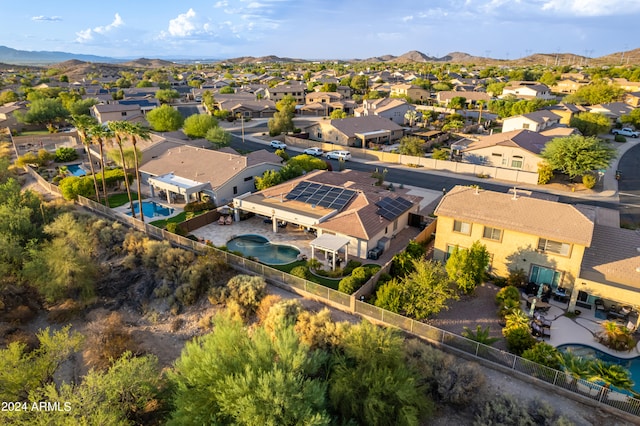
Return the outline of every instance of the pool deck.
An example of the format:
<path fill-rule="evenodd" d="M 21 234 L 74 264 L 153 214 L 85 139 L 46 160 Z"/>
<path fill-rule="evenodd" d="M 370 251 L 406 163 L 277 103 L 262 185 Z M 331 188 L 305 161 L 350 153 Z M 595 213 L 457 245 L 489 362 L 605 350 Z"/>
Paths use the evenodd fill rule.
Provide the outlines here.
<path fill-rule="evenodd" d="M 574 318 L 569 318 L 564 316 L 568 304 L 552 300 L 550 302 L 551 307 L 548 312 L 544 314 L 545 318 L 552 321 L 551 328 L 551 337 L 543 340 L 555 347 L 566 344 L 578 344 L 592 347 L 610 355 L 623 359 L 635 358 L 640 356 L 639 344 L 630 351 L 626 352 L 615 351 L 603 345 L 595 340 L 595 333 L 601 329 L 601 325 L 607 319 L 596 318 L 594 310 L 581 309 L 581 314 Z M 525 303 L 523 300 L 523 311 L 530 312 Z M 631 318 L 634 323 L 636 318 Z"/>

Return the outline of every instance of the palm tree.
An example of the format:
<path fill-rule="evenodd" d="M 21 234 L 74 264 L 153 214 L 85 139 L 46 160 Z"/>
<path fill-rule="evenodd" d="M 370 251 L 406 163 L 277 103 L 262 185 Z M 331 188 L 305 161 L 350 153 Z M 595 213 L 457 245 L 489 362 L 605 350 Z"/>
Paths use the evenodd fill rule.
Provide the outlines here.
<path fill-rule="evenodd" d="M 618 389 L 629 390 L 633 388 L 634 383 L 630 376 L 629 370 L 617 364 L 608 363 L 598 359 L 592 361 L 590 371 L 590 376 L 587 380 L 591 382 L 602 382 L 605 389 L 609 389 L 612 385 Z"/>
<path fill-rule="evenodd" d="M 133 147 L 135 174 L 137 183 L 138 199 L 140 218 L 144 223 L 144 215 L 141 202 L 141 181 L 139 171 L 139 163 L 137 149 L 137 143 L 138 139 L 147 140 L 151 139 L 149 130 L 138 123 L 126 123 L 126 131 L 130 137 Z"/>
<path fill-rule="evenodd" d="M 89 162 L 91 172 L 94 184 L 94 187 L 97 201 L 100 202 L 100 194 L 98 189 L 98 185 L 93 163 L 89 147 L 92 141 L 88 134 L 90 128 L 98 122 L 93 117 L 86 115 L 73 115 L 71 121 L 76 128 L 80 137 L 81 141 L 85 148 Z"/>
<path fill-rule="evenodd" d="M 122 164 L 121 164 L 124 174 L 124 180 L 127 193 L 130 204 L 131 213 L 133 218 L 136 218 L 129 182 L 123 146 L 123 140 L 127 138 L 129 124 L 124 121 L 112 121 L 108 123 L 108 127 L 114 134 L 116 143 L 118 146 Z M 139 193 L 137 197 L 141 197 Z"/>
<path fill-rule="evenodd" d="M 418 118 L 418 114 L 415 109 L 410 109 L 405 112 L 404 117 L 405 120 L 408 121 L 409 125 L 411 129 L 412 130 L 414 123 Z"/>
<path fill-rule="evenodd" d="M 579 379 L 587 379 L 591 374 L 590 366 L 591 362 L 579 356 L 574 355 L 570 350 L 566 352 L 562 353 L 561 364 L 563 370 L 567 375 L 567 382 L 574 383 Z"/>
<path fill-rule="evenodd" d="M 109 203 L 106 186 L 105 170 L 104 151 L 104 142 L 111 139 L 114 135 L 111 129 L 102 125 L 102 124 L 97 123 L 89 129 L 89 134 L 92 140 L 97 144 L 99 148 L 101 169 L 102 173 L 102 183 L 103 197 L 105 201 L 105 205 L 110 208 Z M 126 180 L 126 173 L 125 178 Z"/>

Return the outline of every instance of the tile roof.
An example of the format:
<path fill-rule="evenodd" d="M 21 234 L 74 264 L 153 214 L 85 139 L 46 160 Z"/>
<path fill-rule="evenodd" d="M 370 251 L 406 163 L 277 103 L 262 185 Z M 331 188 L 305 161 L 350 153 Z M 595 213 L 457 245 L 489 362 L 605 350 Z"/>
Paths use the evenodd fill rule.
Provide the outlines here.
<path fill-rule="evenodd" d="M 584 254 L 579 277 L 605 284 L 612 284 L 620 286 L 627 286 L 640 290 L 640 250 L 640 234 L 636 231 L 608 226 L 596 225 L 594 228 L 592 246 L 586 249 Z"/>
<path fill-rule="evenodd" d="M 358 117 L 352 117 L 341 119 L 330 120 L 329 124 L 348 137 L 354 137 L 358 133 L 362 133 L 379 130 L 402 130 L 402 127 L 388 119 L 374 115 L 370 116 Z"/>
<path fill-rule="evenodd" d="M 545 145 L 551 138 L 543 135 L 539 133 L 524 129 L 520 129 L 502 133 L 497 133 L 489 136 L 483 137 L 479 140 L 469 144 L 464 151 L 466 152 L 498 145 L 501 146 L 508 146 L 519 147 L 535 154 L 540 154 Z"/>
<path fill-rule="evenodd" d="M 585 246 L 591 246 L 595 217 L 594 213 L 585 209 L 581 210 L 572 205 L 521 195 L 514 196 L 509 194 L 478 189 L 462 186 L 457 186 L 444 196 L 435 211 L 436 215 L 482 224 L 498 228 L 511 230 L 562 242 L 579 244 Z"/>

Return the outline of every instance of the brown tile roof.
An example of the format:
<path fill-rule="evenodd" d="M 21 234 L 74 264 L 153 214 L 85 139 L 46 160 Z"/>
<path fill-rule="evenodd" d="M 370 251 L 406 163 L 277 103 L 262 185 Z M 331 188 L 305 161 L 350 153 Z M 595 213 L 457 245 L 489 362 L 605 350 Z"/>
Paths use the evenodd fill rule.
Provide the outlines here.
<path fill-rule="evenodd" d="M 635 231 L 627 229 L 597 225 L 594 228 L 592 245 L 585 250 L 579 277 L 604 284 L 611 284 L 631 287 L 635 289 L 640 289 L 640 250 L 640 234 Z"/>
<path fill-rule="evenodd" d="M 209 182 L 214 189 L 219 187 L 250 165 L 257 164 L 258 158 L 268 157 L 259 151 L 250 164 L 249 157 L 184 145 L 168 149 L 158 157 L 150 160 L 140 167 L 142 172 L 157 176 L 172 172 L 177 176 L 186 178 L 203 183 Z M 276 156 L 278 163 L 281 158 Z"/>
<path fill-rule="evenodd" d="M 519 195 L 514 199 L 513 195 L 462 186 L 456 186 L 447 194 L 443 198 L 435 211 L 435 215 L 453 218 L 503 229 L 507 229 L 553 240 L 562 242 L 578 244 L 589 247 L 591 243 L 595 219 L 595 213 L 585 210 L 581 211 L 572 205 Z"/>
<path fill-rule="evenodd" d="M 374 116 L 356 117 L 352 117 L 334 120 L 330 120 L 330 124 L 339 131 L 349 137 L 354 137 L 356 133 L 364 133 L 379 130 L 402 130 L 402 127 L 388 119 L 373 115 Z"/>
<path fill-rule="evenodd" d="M 550 139 L 550 138 L 539 133 L 524 129 L 520 129 L 502 133 L 497 133 L 489 136 L 483 137 L 478 141 L 471 143 L 465 150 L 464 152 L 498 145 L 501 146 L 508 146 L 519 147 L 536 154 L 540 154 L 545 145 Z"/>

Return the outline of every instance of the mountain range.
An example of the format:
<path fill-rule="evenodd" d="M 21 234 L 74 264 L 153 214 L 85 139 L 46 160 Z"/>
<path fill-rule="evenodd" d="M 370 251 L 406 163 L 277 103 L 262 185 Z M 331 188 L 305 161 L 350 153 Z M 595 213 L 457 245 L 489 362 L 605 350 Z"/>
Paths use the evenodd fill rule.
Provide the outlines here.
<path fill-rule="evenodd" d="M 640 48 L 631 51 L 619 52 L 596 58 L 591 58 L 570 53 L 557 53 L 553 54 L 537 53 L 523 58 L 508 60 L 474 56 L 463 52 L 453 52 L 441 57 L 432 57 L 416 50 L 410 51 L 399 56 L 388 55 L 359 59 L 340 60 L 339 62 L 381 62 L 410 63 L 431 62 L 472 63 L 480 65 L 492 64 L 513 65 L 594 65 L 640 65 Z M 0 63 L 15 65 L 50 65 L 72 60 L 77 60 L 91 63 L 124 64 L 134 58 L 118 58 L 54 51 L 28 51 L 18 50 L 4 46 L 0 46 Z M 242 64 L 284 62 L 295 63 L 311 62 L 311 59 L 289 58 L 270 55 L 259 57 L 246 56 L 235 58 L 223 59 L 227 63 Z M 154 59 L 141 59 L 135 60 L 139 66 L 143 63 L 172 62 L 184 63 L 195 62 L 219 62 L 219 59 L 206 59 L 170 58 L 165 57 Z"/>

